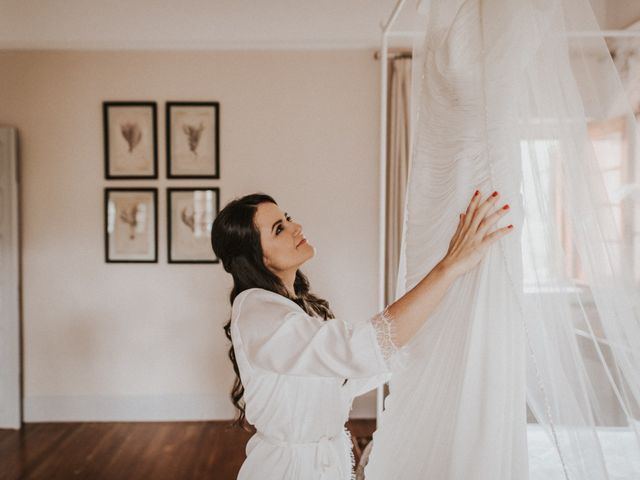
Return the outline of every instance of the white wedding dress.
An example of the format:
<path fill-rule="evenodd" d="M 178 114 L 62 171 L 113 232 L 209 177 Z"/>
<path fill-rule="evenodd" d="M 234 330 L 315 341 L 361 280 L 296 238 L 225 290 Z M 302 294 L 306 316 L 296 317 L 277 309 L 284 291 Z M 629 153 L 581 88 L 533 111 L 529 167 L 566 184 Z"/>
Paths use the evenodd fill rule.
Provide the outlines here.
<path fill-rule="evenodd" d="M 479 267 L 457 280 L 424 327 L 411 342 L 411 363 L 403 374 L 392 377 L 381 428 L 373 436 L 373 447 L 365 473 L 366 480 L 526 480 L 527 473 L 524 330 L 516 293 L 521 287 L 520 233 L 522 228 L 522 205 L 518 170 L 513 168 L 518 146 L 499 141 L 513 119 L 513 98 L 517 85 L 507 63 L 518 60 L 514 52 L 483 51 L 482 30 L 479 20 L 481 1 L 454 1 L 440 3 L 430 13 L 429 43 L 425 48 L 425 68 L 417 145 L 419 149 L 412 165 L 408 190 L 408 223 L 405 233 L 408 289 L 417 283 L 443 256 L 457 225 L 458 213 L 464 211 L 476 188 L 485 197 L 495 191 L 500 193 L 499 207 L 508 202 L 512 212 L 496 226 L 514 224 L 515 232 L 499 241 L 490 251 Z M 490 102 L 500 106 L 499 115 L 487 118 L 485 106 Z M 512 23 L 505 26 L 504 36 L 512 35 L 518 27 L 515 17 Z M 494 55 L 495 64 L 487 72 L 485 55 Z"/>
<path fill-rule="evenodd" d="M 602 451 L 598 428 L 611 425 L 640 439 L 640 341 L 639 296 L 627 282 L 625 261 L 614 263 L 611 251 L 616 232 L 608 198 L 587 132 L 587 121 L 608 118 L 616 101 L 601 94 L 616 91 L 615 77 L 595 76 L 615 71 L 602 39 L 584 49 L 568 44 L 566 32 L 571 25 L 591 29 L 592 10 L 585 0 L 430 0 L 423 47 L 413 65 L 419 68 L 415 123 L 405 214 L 398 297 L 415 285 L 440 261 L 458 224 L 458 213 L 464 212 L 476 188 L 486 197 L 494 191 L 501 193 L 496 208 L 508 203 L 511 210 L 493 228 L 514 224 L 514 231 L 494 244 L 478 267 L 458 279 L 409 345 L 407 368 L 392 376 L 380 427 L 375 433 L 365 475 L 366 480 L 526 480 L 530 477 L 527 438 L 527 403 L 554 447 L 547 478 L 599 480 L 618 478 Z M 580 261 L 588 285 L 579 288 L 567 273 L 568 250 Z M 579 91 L 574 75 L 580 68 L 592 83 L 590 92 Z M 582 290 L 593 295 L 593 305 L 582 307 Z M 629 115 L 629 131 L 635 131 L 635 120 Z M 586 114 L 582 96 L 593 108 Z M 571 243 L 561 241 L 570 229 Z M 613 399 L 616 411 L 606 410 Z"/>

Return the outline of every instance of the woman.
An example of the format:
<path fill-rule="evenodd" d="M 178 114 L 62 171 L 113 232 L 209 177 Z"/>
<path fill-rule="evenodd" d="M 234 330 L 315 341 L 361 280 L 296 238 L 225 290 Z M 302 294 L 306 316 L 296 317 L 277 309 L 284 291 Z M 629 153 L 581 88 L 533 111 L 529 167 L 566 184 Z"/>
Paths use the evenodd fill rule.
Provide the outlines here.
<path fill-rule="evenodd" d="M 239 413 L 236 424 L 245 426 L 245 419 L 257 428 L 246 447 L 247 457 L 239 473 L 238 480 L 346 480 L 352 478 L 354 466 L 349 432 L 345 428 L 353 398 L 385 382 L 393 370 L 403 366 L 401 347 L 410 340 L 440 301 L 455 278 L 477 265 L 486 253 L 490 245 L 509 231 L 513 226 L 488 231 L 509 207 L 490 212 L 499 197 L 497 191 L 482 202 L 480 193 L 476 191 L 459 223 L 446 254 L 427 276 L 402 297 L 372 317 L 349 323 L 334 318 L 327 301 L 311 294 L 308 279 L 298 268 L 315 254 L 315 249 L 304 237 L 301 225 L 280 210 L 272 197 L 257 193 L 233 200 L 217 215 L 212 227 L 211 238 L 213 250 L 235 282 L 230 297 L 232 308 L 231 318 L 224 328 L 232 343 L 229 353 L 237 377 L 231 393 L 231 398 Z"/>

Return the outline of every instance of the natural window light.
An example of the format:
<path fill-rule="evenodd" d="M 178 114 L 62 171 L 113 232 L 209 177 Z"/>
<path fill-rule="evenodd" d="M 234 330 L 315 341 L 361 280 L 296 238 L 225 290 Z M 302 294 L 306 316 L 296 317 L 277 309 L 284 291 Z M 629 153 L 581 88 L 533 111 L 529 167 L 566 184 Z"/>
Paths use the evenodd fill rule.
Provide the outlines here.
<path fill-rule="evenodd" d="M 579 255 L 574 249 L 570 225 L 567 221 L 563 201 L 563 184 L 560 163 L 554 159 L 557 154 L 553 140 L 540 139 L 521 142 L 523 183 L 522 188 L 526 211 L 522 242 L 525 290 L 537 289 L 547 284 L 551 289 L 564 288 L 557 280 L 566 278 L 579 287 L 586 287 L 588 283 L 585 273 L 581 268 Z M 631 262 L 636 282 L 640 283 L 640 209 L 634 207 L 632 184 L 633 159 L 633 143 L 628 141 L 625 123 L 622 118 L 590 124 L 589 132 L 608 195 L 617 233 L 607 236 L 607 240 L 613 268 L 617 269 L 625 262 Z M 554 249 L 544 241 L 547 228 L 560 232 L 559 238 L 566 258 L 563 272 L 551 271 L 555 263 L 550 257 Z"/>

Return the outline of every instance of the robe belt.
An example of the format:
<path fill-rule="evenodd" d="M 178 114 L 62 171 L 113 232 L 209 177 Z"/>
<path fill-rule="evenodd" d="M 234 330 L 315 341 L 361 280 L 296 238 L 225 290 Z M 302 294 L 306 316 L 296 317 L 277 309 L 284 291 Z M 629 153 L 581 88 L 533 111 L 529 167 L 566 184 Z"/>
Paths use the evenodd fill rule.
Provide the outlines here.
<path fill-rule="evenodd" d="M 261 432 L 257 430 L 256 434 L 259 438 L 273 445 L 286 447 L 289 446 L 316 446 L 315 461 L 315 468 L 321 471 L 323 475 L 330 468 L 334 466 L 335 450 L 331 448 L 331 442 L 342 441 L 343 432 L 330 436 L 324 435 L 318 441 L 300 442 L 293 442 L 277 439 Z"/>

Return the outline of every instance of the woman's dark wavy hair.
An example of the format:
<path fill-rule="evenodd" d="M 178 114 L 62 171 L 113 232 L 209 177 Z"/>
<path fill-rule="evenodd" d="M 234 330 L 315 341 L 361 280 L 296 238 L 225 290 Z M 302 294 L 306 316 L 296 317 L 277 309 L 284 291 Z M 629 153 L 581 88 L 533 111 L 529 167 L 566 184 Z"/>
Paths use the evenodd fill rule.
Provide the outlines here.
<path fill-rule="evenodd" d="M 234 284 L 230 294 L 231 305 L 238 294 L 247 289 L 257 287 L 277 293 L 297 303 L 307 314 L 320 317 L 325 320 L 335 318 L 327 301 L 311 294 L 308 278 L 298 269 L 294 282 L 294 288 L 297 298 L 292 298 L 279 277 L 268 269 L 264 264 L 259 230 L 254 221 L 255 214 L 259 204 L 265 202 L 278 203 L 270 196 L 263 193 L 255 193 L 231 200 L 220 212 L 214 220 L 211 231 L 211 244 L 216 257 L 220 259 L 224 269 L 232 275 Z M 233 366 L 236 377 L 230 396 L 238 414 L 232 425 L 248 430 L 245 418 L 244 387 L 242 383 L 232 342 L 228 354 Z M 230 320 L 224 325 L 225 336 L 231 341 Z"/>

